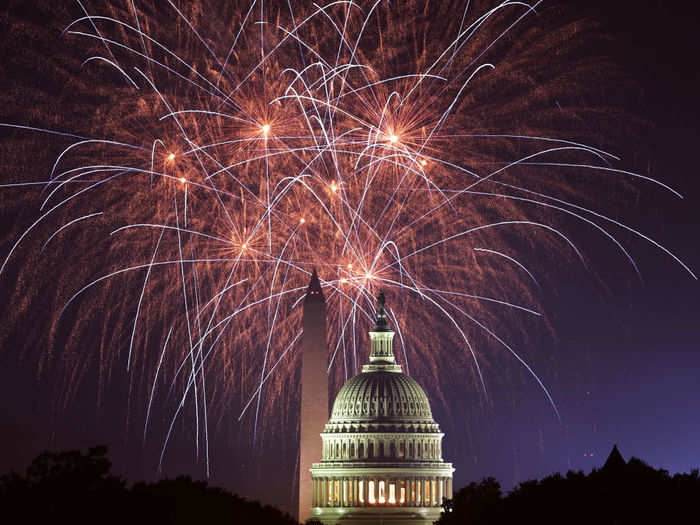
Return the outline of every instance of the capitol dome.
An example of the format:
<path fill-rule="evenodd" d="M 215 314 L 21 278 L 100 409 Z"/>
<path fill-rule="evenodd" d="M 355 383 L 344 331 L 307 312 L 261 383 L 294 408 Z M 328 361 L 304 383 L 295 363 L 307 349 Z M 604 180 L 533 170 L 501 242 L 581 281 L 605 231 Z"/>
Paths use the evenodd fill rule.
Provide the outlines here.
<path fill-rule="evenodd" d="M 363 366 L 362 372 L 348 380 L 338 393 L 329 419 L 322 434 L 322 461 L 312 466 L 313 505 L 312 516 L 327 525 L 354 523 L 428 524 L 439 518 L 443 499 L 452 497 L 452 464 L 443 462 L 441 444 L 443 435 L 433 418 L 428 397 L 416 381 L 403 373 L 393 354 L 393 333 L 386 320 L 384 296 L 379 293 L 376 324 L 369 333 L 371 341 L 370 363 Z"/>
<path fill-rule="evenodd" d="M 334 403 L 329 425 L 362 422 L 383 423 L 387 424 L 396 423 L 434 424 L 428 398 L 418 383 L 410 377 L 401 373 L 380 371 L 361 373 L 348 380 L 338 394 Z"/>

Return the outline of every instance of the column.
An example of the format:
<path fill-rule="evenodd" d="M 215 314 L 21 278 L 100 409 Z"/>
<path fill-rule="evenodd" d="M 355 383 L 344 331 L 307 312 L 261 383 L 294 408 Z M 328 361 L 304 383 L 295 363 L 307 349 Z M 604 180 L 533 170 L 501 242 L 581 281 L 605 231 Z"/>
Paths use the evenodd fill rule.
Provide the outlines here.
<path fill-rule="evenodd" d="M 447 497 L 451 499 L 452 499 L 453 495 L 452 494 L 452 479 L 453 478 L 449 477 L 447 479 Z"/>
<path fill-rule="evenodd" d="M 358 491 L 358 480 L 357 478 L 353 478 L 353 505 L 354 507 L 359 506 Z"/>

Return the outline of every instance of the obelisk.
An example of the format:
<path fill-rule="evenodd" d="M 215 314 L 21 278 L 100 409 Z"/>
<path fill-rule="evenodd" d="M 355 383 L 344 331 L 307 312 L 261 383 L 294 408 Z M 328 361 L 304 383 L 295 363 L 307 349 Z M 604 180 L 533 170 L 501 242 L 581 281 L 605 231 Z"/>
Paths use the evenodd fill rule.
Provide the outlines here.
<path fill-rule="evenodd" d="M 312 479 L 310 471 L 312 464 L 321 460 L 322 442 L 320 435 L 328 419 L 328 357 L 326 333 L 326 317 L 325 300 L 317 274 L 314 268 L 303 306 L 303 345 L 301 383 L 300 455 L 299 462 L 299 506 L 298 519 L 303 524 L 311 514 L 312 504 Z"/>

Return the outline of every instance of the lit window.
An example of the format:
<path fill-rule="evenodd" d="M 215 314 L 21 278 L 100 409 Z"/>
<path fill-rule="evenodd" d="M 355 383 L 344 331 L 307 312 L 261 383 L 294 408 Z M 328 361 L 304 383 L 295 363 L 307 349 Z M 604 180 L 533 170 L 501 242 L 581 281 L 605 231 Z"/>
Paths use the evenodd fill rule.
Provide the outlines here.
<path fill-rule="evenodd" d="M 364 503 L 364 480 L 360 480 L 358 484 L 358 498 L 360 503 Z"/>
<path fill-rule="evenodd" d="M 374 480 L 370 480 L 369 482 L 368 480 L 368 500 L 370 504 L 375 504 L 376 502 L 374 494 L 375 484 Z"/>
<path fill-rule="evenodd" d="M 378 501 L 381 505 L 382 504 L 386 503 L 385 486 L 385 481 L 381 480 L 380 482 L 379 480 L 379 497 Z"/>
<path fill-rule="evenodd" d="M 406 501 L 406 482 L 401 480 L 400 485 L 400 498 L 399 503 L 403 505 Z"/>
<path fill-rule="evenodd" d="M 391 504 L 396 504 L 396 485 L 394 482 L 390 482 L 392 483 L 389 483 L 389 494 L 388 503 Z"/>

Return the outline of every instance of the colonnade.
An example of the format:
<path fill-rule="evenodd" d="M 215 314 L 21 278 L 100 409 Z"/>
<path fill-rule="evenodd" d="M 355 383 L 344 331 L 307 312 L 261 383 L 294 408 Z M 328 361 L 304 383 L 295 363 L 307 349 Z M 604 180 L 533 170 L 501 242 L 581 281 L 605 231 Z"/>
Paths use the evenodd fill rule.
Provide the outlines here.
<path fill-rule="evenodd" d="M 319 477 L 313 479 L 313 507 L 358 507 L 377 506 L 420 507 L 438 507 L 442 505 L 443 498 L 452 498 L 452 477 L 444 477 Z"/>
<path fill-rule="evenodd" d="M 432 460 L 441 460 L 441 435 L 423 439 L 402 439 L 390 438 L 386 439 L 346 438 L 323 438 L 323 460 L 356 459 L 389 458 L 396 458 Z"/>

